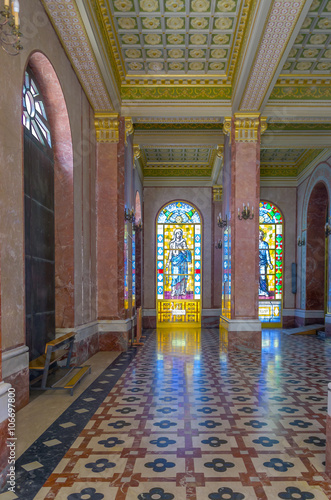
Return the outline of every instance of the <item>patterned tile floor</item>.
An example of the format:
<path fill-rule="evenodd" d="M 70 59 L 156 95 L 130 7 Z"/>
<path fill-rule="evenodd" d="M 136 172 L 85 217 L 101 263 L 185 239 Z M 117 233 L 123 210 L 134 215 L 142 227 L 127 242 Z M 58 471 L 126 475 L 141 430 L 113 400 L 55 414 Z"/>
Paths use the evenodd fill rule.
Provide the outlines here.
<path fill-rule="evenodd" d="M 45 466 L 42 449 L 56 449 L 64 441 L 62 432 L 43 435 L 40 446 L 23 454 L 18 465 L 31 477 L 17 476 L 21 485 L 20 492 L 10 498 L 72 500 L 225 500 L 260 499 L 319 500 L 331 498 L 331 482 L 324 473 L 327 384 L 331 377 L 331 340 L 320 339 L 315 336 L 290 336 L 275 330 L 264 330 L 262 352 L 245 349 L 227 351 L 227 345 L 219 342 L 218 330 L 164 331 L 150 333 L 143 348 L 119 356 L 69 410 L 63 421 L 80 422 L 80 426 L 60 424 L 67 435 L 67 447 L 51 466 L 54 470 L 33 497 L 23 483 L 32 485 L 42 481 L 37 472 Z"/>

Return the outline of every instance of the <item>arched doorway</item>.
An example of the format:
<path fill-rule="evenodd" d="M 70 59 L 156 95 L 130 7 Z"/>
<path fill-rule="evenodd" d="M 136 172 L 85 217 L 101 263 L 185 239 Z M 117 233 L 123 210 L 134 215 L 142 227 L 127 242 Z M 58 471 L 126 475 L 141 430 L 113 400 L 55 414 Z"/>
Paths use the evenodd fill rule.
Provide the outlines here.
<path fill-rule="evenodd" d="M 52 330 L 45 331 L 41 336 L 33 329 L 33 334 L 38 340 L 38 351 L 30 350 L 30 356 L 33 357 L 44 352 L 44 345 L 42 345 L 42 337 L 46 335 L 54 337 L 56 329 L 73 328 L 75 324 L 75 293 L 74 286 L 75 282 L 74 269 L 74 209 L 73 154 L 71 132 L 68 113 L 60 82 L 52 65 L 45 55 L 40 52 L 33 52 L 29 58 L 27 67 L 33 76 L 35 84 L 42 98 L 44 106 L 39 109 L 47 115 L 48 129 L 44 134 L 41 130 L 42 137 L 47 139 L 50 132 L 53 155 L 53 186 L 52 190 L 54 211 L 53 236 L 55 281 L 50 282 L 47 277 L 47 293 L 43 292 L 42 297 L 43 303 L 50 300 L 50 296 L 55 290 L 55 325 L 52 319 Z M 28 321 L 26 327 L 27 345 L 29 345 L 29 340 Z M 27 117 L 24 102 L 23 117 L 23 124 Z M 28 289 L 29 284 L 26 279 L 26 296 L 30 295 Z M 40 178 L 38 189 L 45 189 Z M 30 134 L 35 142 L 38 142 L 32 131 Z M 46 226 L 40 231 L 51 231 Z M 26 149 L 24 149 L 24 164 L 27 161 L 25 157 Z M 39 148 L 44 147 L 39 143 Z M 32 182 L 36 184 L 36 179 Z"/>
<path fill-rule="evenodd" d="M 31 360 L 44 352 L 46 343 L 55 337 L 55 232 L 54 209 L 54 161 L 50 130 L 42 95 L 37 85 L 32 69 L 28 66 L 26 70 L 23 88 L 24 161 L 24 197 L 25 219 L 25 260 L 26 306 L 26 341 L 29 348 Z"/>
<path fill-rule="evenodd" d="M 201 256 L 202 250 L 201 246 L 202 224 L 201 217 L 197 209 L 193 205 L 180 200 L 172 202 L 161 208 L 156 219 L 156 259 L 157 319 L 157 326 L 168 326 L 172 324 L 195 327 L 201 325 L 201 290 L 202 274 Z"/>
<path fill-rule="evenodd" d="M 306 254 L 306 311 L 321 311 L 321 318 L 326 310 L 326 282 L 327 262 L 326 258 L 327 252 L 327 241 L 324 228 L 328 211 L 328 193 L 325 185 L 322 181 L 314 186 L 309 199 L 307 213 L 307 231 Z"/>
<path fill-rule="evenodd" d="M 283 217 L 279 209 L 272 203 L 265 201 L 261 201 L 259 208 L 259 267 L 260 271 L 259 282 L 259 318 L 264 326 L 280 327 L 282 323 L 283 285 Z"/>

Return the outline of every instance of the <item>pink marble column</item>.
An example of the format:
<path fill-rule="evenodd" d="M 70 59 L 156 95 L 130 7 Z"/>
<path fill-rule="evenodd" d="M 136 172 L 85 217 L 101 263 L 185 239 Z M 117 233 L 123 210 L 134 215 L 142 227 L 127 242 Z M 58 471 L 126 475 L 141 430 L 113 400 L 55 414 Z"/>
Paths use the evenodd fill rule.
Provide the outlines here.
<path fill-rule="evenodd" d="M 326 453 L 325 457 L 326 457 L 325 461 L 326 467 L 325 471 L 329 478 L 331 479 L 331 395 L 331 383 L 329 383 L 328 386 L 328 412 L 326 422 Z"/>
<path fill-rule="evenodd" d="M 124 160 L 125 128 L 124 119 L 119 118 L 119 142 L 98 142 L 97 149 L 97 196 L 96 200 L 97 208 L 97 300 L 99 331 L 99 342 L 100 350 L 126 350 L 128 345 L 128 333 L 125 329 L 124 285 Z"/>
<path fill-rule="evenodd" d="M 259 270 L 258 237 L 259 218 L 258 216 L 260 196 L 260 119 L 258 115 L 246 116 L 240 115 L 232 118 L 231 143 L 231 160 L 228 173 L 230 182 L 226 183 L 230 188 L 229 204 L 231 235 L 231 295 L 230 318 L 221 316 L 221 328 L 227 330 L 228 343 L 229 347 L 243 346 L 255 349 L 261 349 L 261 324 L 258 318 L 258 292 Z M 245 220 L 238 219 L 238 210 L 243 211 L 243 204 L 254 208 L 254 218 Z"/>

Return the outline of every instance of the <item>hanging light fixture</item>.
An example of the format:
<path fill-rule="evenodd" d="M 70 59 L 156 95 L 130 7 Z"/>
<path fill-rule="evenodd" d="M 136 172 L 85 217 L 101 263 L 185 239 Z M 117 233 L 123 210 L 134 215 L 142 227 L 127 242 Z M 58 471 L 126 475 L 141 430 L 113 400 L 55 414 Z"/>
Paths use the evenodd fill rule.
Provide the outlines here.
<path fill-rule="evenodd" d="M 0 12 L 0 38 L 2 47 L 8 54 L 13 55 L 17 55 L 23 48 L 20 42 L 20 38 L 23 34 L 20 32 L 19 13 L 19 0 L 4 0 L 4 8 Z"/>

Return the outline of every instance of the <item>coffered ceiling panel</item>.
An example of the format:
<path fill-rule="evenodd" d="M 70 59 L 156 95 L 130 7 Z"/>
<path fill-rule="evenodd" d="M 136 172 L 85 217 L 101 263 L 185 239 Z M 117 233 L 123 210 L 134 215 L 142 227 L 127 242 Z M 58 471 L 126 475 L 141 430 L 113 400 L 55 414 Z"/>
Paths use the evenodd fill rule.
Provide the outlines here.
<path fill-rule="evenodd" d="M 144 176 L 149 177 L 176 177 L 180 176 L 193 177 L 210 176 L 217 151 L 217 146 L 206 147 L 205 145 L 198 145 L 194 147 L 179 147 L 145 146 L 141 146 L 140 151 Z"/>
<path fill-rule="evenodd" d="M 292 74 L 330 75 L 331 67 L 331 0 L 313 0 L 309 13 L 304 22 L 297 37 L 282 71 L 283 75 Z"/>

